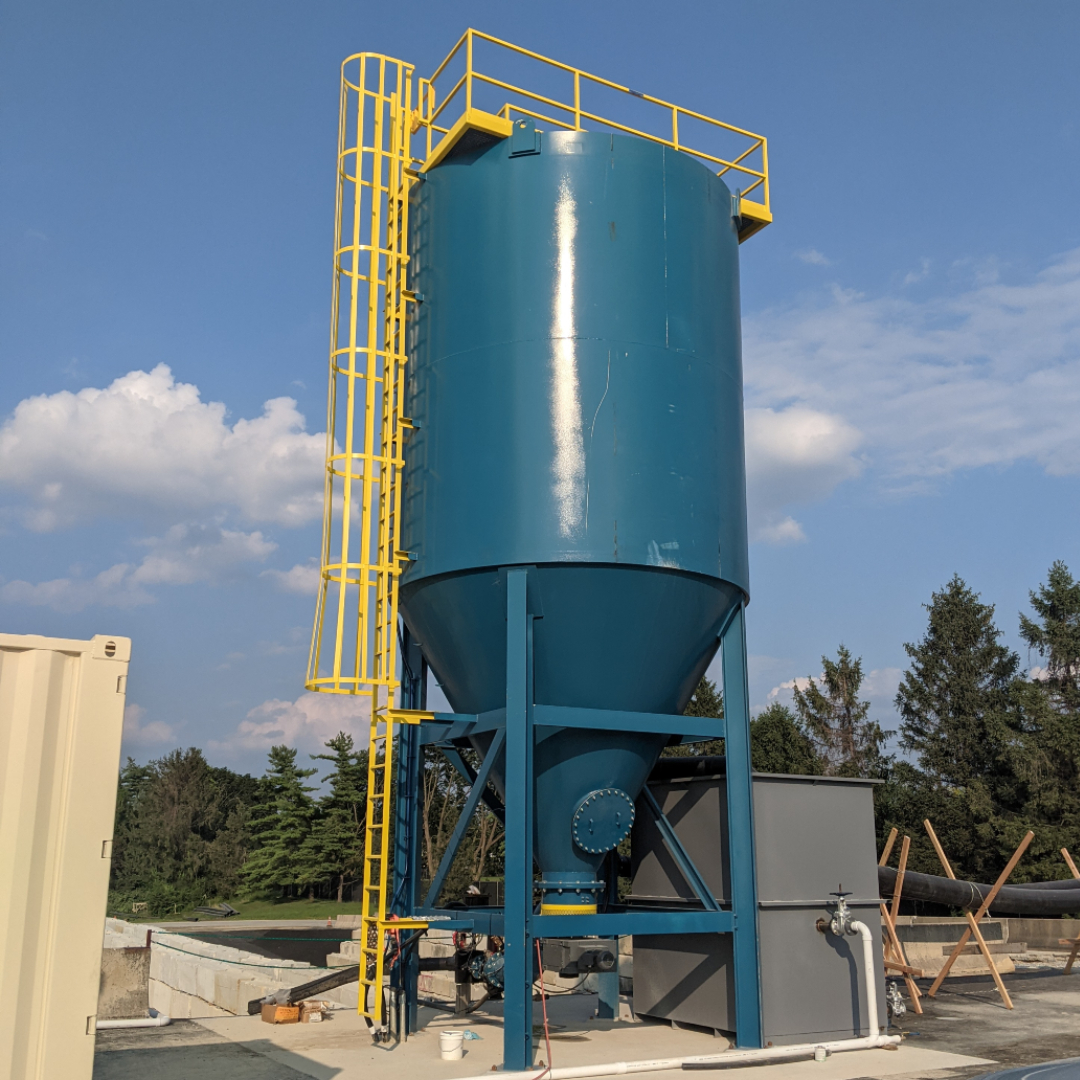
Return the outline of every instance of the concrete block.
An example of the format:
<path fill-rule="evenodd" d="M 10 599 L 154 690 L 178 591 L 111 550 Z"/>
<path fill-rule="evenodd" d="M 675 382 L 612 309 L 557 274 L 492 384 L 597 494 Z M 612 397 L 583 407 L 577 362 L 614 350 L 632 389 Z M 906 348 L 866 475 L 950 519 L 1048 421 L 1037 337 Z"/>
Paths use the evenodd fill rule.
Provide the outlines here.
<path fill-rule="evenodd" d="M 1066 938 L 1075 939 L 1080 933 L 1080 920 L 1063 918 L 1059 919 L 1011 918 L 1006 920 L 1009 928 L 1009 941 L 1024 941 L 1031 948 L 1066 952 L 1068 947 L 1059 945 L 1059 939 Z"/>
<path fill-rule="evenodd" d="M 198 996 L 197 964 L 193 957 L 184 956 L 179 958 L 176 967 L 176 980 L 173 987 L 185 994 L 193 996 Z"/>
<path fill-rule="evenodd" d="M 212 1003 L 216 1002 L 216 983 L 215 978 L 221 967 L 208 963 L 195 964 L 196 986 L 196 995 L 206 1001 Z"/>
<path fill-rule="evenodd" d="M 103 948 L 101 959 L 101 969 L 96 1016 L 100 1019 L 138 1018 L 146 1016 L 149 1005 L 148 994 L 151 949 L 143 947 Z"/>

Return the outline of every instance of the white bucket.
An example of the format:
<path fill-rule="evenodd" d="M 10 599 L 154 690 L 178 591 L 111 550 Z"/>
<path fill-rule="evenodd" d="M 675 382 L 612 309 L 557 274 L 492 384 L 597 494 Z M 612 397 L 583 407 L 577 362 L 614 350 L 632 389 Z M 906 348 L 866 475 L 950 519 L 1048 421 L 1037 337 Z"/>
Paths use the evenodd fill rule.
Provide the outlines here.
<path fill-rule="evenodd" d="M 459 1030 L 445 1030 L 440 1033 L 439 1040 L 439 1046 L 442 1060 L 457 1060 L 463 1057 L 464 1032 Z"/>

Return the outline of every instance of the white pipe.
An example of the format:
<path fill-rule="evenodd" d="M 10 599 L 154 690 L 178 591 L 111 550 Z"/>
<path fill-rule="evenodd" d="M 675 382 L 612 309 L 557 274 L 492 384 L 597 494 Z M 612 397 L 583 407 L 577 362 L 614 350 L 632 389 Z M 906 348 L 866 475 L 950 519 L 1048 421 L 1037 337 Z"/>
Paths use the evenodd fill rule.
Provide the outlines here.
<path fill-rule="evenodd" d="M 96 1020 L 96 1030 L 127 1028 L 140 1028 L 163 1027 L 171 1024 L 172 1020 L 170 1016 L 161 1014 L 151 1008 L 149 1017 L 132 1019 Z"/>
<path fill-rule="evenodd" d="M 880 1035 L 878 1028 L 877 995 L 872 934 L 868 927 L 860 921 L 851 921 L 850 928 L 862 938 L 866 980 L 868 1029 L 872 1033 L 865 1037 L 771 1048 L 728 1051 L 714 1055 L 618 1062 L 550 1069 L 536 1068 L 526 1071 L 498 1072 L 499 1080 L 581 1080 L 589 1078 L 668 1070 L 688 1070 L 709 1069 L 814 1056 L 819 1047 L 830 1053 L 895 1046 L 901 1042 L 901 1036 Z M 463 1080 L 491 1080 L 490 1072 Z"/>
<path fill-rule="evenodd" d="M 871 1037 L 879 1035 L 878 1005 L 874 958 L 873 938 L 870 930 L 862 921 L 854 920 L 850 923 L 850 929 L 859 935 L 862 940 L 863 948 L 863 961 L 865 973 L 867 998 L 868 1027 Z"/>

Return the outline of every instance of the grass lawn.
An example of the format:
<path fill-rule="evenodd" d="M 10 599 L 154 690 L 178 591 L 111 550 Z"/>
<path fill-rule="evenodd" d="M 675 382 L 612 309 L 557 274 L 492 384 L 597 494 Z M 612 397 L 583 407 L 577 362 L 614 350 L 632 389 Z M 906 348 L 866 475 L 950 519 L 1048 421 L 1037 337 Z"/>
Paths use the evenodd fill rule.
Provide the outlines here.
<path fill-rule="evenodd" d="M 280 902 L 265 900 L 228 900 L 229 905 L 238 910 L 239 915 L 220 920 L 207 916 L 197 916 L 200 920 L 215 924 L 226 924 L 237 919 L 272 920 L 295 919 L 325 919 L 345 914 L 358 915 L 362 913 L 362 905 L 358 903 L 337 903 L 331 900 L 313 900 L 300 899 Z M 117 912 L 116 916 L 132 922 L 153 922 L 189 920 L 195 916 L 190 909 L 178 913 L 157 918 L 148 918 Z"/>

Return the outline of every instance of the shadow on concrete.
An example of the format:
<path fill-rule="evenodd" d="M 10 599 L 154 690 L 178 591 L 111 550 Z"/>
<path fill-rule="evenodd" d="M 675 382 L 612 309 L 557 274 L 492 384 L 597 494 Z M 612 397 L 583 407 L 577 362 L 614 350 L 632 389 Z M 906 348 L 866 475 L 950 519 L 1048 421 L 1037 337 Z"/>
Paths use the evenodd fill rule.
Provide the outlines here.
<path fill-rule="evenodd" d="M 253 1080 L 300 1080 L 313 1077 L 317 1080 L 333 1080 L 342 1070 L 315 1062 L 292 1050 L 285 1050 L 266 1039 L 254 1040 L 241 1043 L 231 1041 L 191 1021 L 180 1020 L 167 1027 L 148 1029 L 118 1029 L 99 1032 L 96 1037 L 93 1080 Z M 290 1059 L 298 1068 L 285 1063 Z"/>

